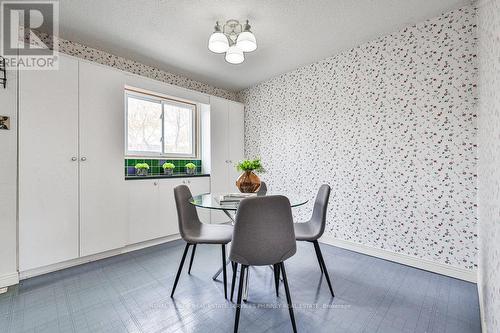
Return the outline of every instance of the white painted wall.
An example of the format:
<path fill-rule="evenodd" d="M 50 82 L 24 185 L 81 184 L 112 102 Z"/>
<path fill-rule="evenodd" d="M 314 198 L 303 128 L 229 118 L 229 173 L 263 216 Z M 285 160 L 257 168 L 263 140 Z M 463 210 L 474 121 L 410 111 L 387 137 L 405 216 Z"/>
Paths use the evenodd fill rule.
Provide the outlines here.
<path fill-rule="evenodd" d="M 17 83 L 17 71 L 7 71 L 7 89 L 0 88 L 0 115 L 11 117 L 11 130 L 0 130 L 0 287 L 11 285 L 17 283 L 17 257 L 16 253 L 17 233 L 16 215 L 17 159 L 17 134 L 16 130 L 17 116 L 17 109 L 16 105 L 17 101 L 16 91 Z"/>

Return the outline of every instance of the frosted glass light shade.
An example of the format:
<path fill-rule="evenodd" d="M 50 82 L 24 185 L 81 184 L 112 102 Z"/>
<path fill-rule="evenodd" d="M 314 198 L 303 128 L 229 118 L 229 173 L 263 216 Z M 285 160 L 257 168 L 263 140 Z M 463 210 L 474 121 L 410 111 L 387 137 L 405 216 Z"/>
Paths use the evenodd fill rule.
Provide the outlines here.
<path fill-rule="evenodd" d="M 252 32 L 248 31 L 244 31 L 238 35 L 237 41 L 236 45 L 244 52 L 251 52 L 253 51 L 257 48 L 256 39 Z"/>
<path fill-rule="evenodd" d="M 234 45 L 230 47 L 229 48 L 226 53 L 225 59 L 228 63 L 235 64 L 239 64 L 243 62 L 244 60 L 244 56 L 243 52 L 238 46 Z"/>
<path fill-rule="evenodd" d="M 229 43 L 227 37 L 221 32 L 215 32 L 210 36 L 209 40 L 209 44 L 208 46 L 209 50 L 215 53 L 222 53 L 226 52 L 229 48 Z"/>

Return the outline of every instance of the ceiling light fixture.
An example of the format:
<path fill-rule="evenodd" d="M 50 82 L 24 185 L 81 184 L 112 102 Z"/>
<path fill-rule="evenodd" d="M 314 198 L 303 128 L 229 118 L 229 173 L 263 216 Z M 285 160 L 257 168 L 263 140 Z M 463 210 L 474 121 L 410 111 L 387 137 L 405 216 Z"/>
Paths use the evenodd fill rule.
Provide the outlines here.
<path fill-rule="evenodd" d="M 250 28 L 248 19 L 244 25 L 240 24 L 238 20 L 228 20 L 222 27 L 217 21 L 211 36 L 210 35 L 208 46 L 209 50 L 215 53 L 226 53 L 225 59 L 228 63 L 235 64 L 241 64 L 244 60 L 244 52 L 251 52 L 257 49 L 256 39 Z"/>

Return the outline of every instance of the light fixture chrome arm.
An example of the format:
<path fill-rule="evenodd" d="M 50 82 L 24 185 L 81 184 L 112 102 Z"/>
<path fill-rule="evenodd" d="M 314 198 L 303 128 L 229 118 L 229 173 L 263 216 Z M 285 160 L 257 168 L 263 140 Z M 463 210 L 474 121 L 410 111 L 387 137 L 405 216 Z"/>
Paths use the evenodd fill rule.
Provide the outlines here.
<path fill-rule="evenodd" d="M 246 20 L 246 22 L 243 27 L 243 31 L 250 31 L 251 27 L 249 24 L 249 20 Z"/>

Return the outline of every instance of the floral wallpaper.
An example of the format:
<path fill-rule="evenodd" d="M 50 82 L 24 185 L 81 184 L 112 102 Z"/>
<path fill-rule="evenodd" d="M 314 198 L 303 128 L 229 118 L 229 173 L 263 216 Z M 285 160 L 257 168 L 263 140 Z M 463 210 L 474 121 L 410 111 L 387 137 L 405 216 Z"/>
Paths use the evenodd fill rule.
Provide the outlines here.
<path fill-rule="evenodd" d="M 482 301 L 483 318 L 486 325 L 485 332 L 500 332 L 500 177 L 500 0 L 485 0 L 478 2 L 479 10 L 479 26 L 478 30 L 479 40 L 479 125 L 478 148 L 479 166 L 478 170 L 479 180 L 479 193 L 478 197 L 479 217 L 480 256 L 479 261 L 479 282 Z"/>
<path fill-rule="evenodd" d="M 132 73 L 185 88 L 232 100 L 236 100 L 236 93 L 219 88 L 179 75 L 160 70 L 156 68 L 139 63 L 135 61 L 126 59 L 118 56 L 71 41 L 65 40 L 59 38 L 59 51 L 66 54 L 112 67 Z M 40 39 L 48 45 L 50 45 L 50 41 L 47 38 L 47 34 L 40 32 L 36 32 Z"/>
<path fill-rule="evenodd" d="M 261 156 L 267 171 L 262 177 L 269 185 L 270 190 L 296 192 L 311 199 L 307 208 L 294 210 L 298 220 L 307 220 L 310 216 L 313 199 L 321 183 L 329 183 L 332 188 L 326 233 L 333 237 L 468 269 L 476 268 L 477 238 L 476 193 L 477 82 L 476 35 L 476 9 L 467 6 L 349 50 L 334 56 L 276 77 L 241 92 L 238 97 L 245 103 L 245 152 L 247 157 Z"/>

